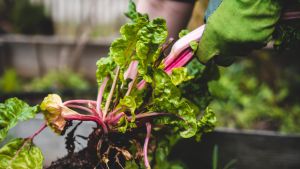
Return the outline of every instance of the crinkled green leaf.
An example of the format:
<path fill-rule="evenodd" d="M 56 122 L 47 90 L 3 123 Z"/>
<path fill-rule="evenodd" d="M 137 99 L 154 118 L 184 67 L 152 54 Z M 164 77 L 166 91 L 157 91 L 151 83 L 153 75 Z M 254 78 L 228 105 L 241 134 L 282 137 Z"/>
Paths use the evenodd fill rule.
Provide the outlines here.
<path fill-rule="evenodd" d="M 138 39 L 138 32 L 142 27 L 146 25 L 148 21 L 144 19 L 141 19 L 136 22 L 132 23 L 128 23 L 122 26 L 120 32 L 122 37 L 118 39 L 113 42 L 110 48 L 109 56 L 113 59 L 114 62 L 122 68 L 127 68 L 132 59 L 135 55 L 136 44 Z"/>
<path fill-rule="evenodd" d="M 135 5 L 131 2 L 130 12 L 129 12 L 128 16 L 132 16 L 132 18 L 130 17 L 131 18 L 133 22 L 128 23 L 122 26 L 120 30 L 121 37 L 113 41 L 110 48 L 109 55 L 108 57 L 99 59 L 97 62 L 97 79 L 98 83 L 101 83 L 106 76 L 112 77 L 112 79 L 114 75 L 113 71 L 116 67 L 117 65 L 121 67 L 120 73 L 121 71 L 120 75 L 124 75 L 123 74 L 128 67 L 128 66 L 133 59 L 137 57 L 135 55 L 136 51 L 136 44 L 138 40 L 138 33 L 142 27 L 143 27 L 149 23 L 149 20 L 147 15 L 142 15 L 137 13 L 135 7 Z"/>
<path fill-rule="evenodd" d="M 125 96 L 124 98 L 120 100 L 120 105 L 122 106 L 126 106 L 129 110 L 130 108 L 130 111 L 132 115 L 132 121 L 136 120 L 135 119 L 135 115 L 134 111 L 136 110 L 137 106 L 136 101 L 135 103 L 135 98 L 132 96 Z"/>
<path fill-rule="evenodd" d="M 152 81 L 151 80 L 148 75 L 149 75 L 148 68 L 151 65 L 153 65 L 154 61 L 158 58 L 161 53 L 161 47 L 162 45 L 165 41 L 167 37 L 167 30 L 166 23 L 164 19 L 157 18 L 152 21 L 151 21 L 138 32 L 138 40 L 136 46 L 137 59 L 139 62 L 138 72 L 143 76 L 146 81 L 150 83 Z"/>
<path fill-rule="evenodd" d="M 178 67 L 180 68 L 176 68 L 172 70 L 172 74 L 170 75 L 171 79 L 171 80 L 173 83 L 173 84 L 177 86 L 178 85 L 184 82 L 192 79 L 193 77 L 194 76 L 190 76 L 188 73 L 188 72 L 187 68 L 183 67 Z"/>
<path fill-rule="evenodd" d="M 38 111 L 39 110 L 38 106 L 31 107 L 26 103 L 16 98 L 9 98 L 11 99 L 7 99 L 4 103 L 0 103 L 0 142 L 5 138 L 9 130 L 10 129 L 14 127 L 19 121 L 22 121 L 30 119 L 35 117 L 35 115 Z"/>
<path fill-rule="evenodd" d="M 115 69 L 116 65 L 114 61 L 113 61 L 111 57 L 104 57 L 102 58 L 101 58 L 97 61 L 96 66 L 97 64 L 97 69 L 96 74 L 97 80 L 99 84 L 102 82 L 103 82 L 104 78 L 108 76 L 109 77 L 113 77 L 113 70 Z"/>
<path fill-rule="evenodd" d="M 199 48 L 197 54 L 202 63 L 206 63 L 215 56 L 220 56 L 216 58 L 217 63 L 221 65 L 228 65 L 232 63 L 235 56 L 241 56 L 247 54 L 251 50 L 262 47 L 269 41 L 274 30 L 275 25 L 280 17 L 281 6 L 279 0 L 247 0 L 241 1 L 227 0 L 223 0 L 219 7 L 216 10 L 209 18 L 203 35 L 199 44 Z"/>
<path fill-rule="evenodd" d="M 14 139 L 9 142 L 0 149 L 0 169 L 42 169 L 43 167 L 43 156 L 41 150 L 32 143 L 31 140 L 21 139 Z"/>
<path fill-rule="evenodd" d="M 174 114 L 174 118 L 167 117 L 163 117 L 160 119 L 160 123 L 173 125 L 179 128 L 181 136 L 185 138 L 191 137 L 195 135 L 198 130 L 196 114 L 200 113 L 196 106 L 191 103 L 186 99 L 182 98 L 180 90 L 173 84 L 170 77 L 166 73 L 161 70 L 154 70 L 154 79 L 152 84 L 153 90 L 152 102 L 151 107 L 149 107 L 150 110 L 160 112 L 166 112 Z"/>
<path fill-rule="evenodd" d="M 180 31 L 178 36 L 180 37 L 178 38 L 181 38 L 189 33 L 190 31 L 186 29 L 184 29 Z"/>
<path fill-rule="evenodd" d="M 128 127 L 128 123 L 129 123 L 127 119 L 124 117 L 122 117 L 118 123 L 119 127 L 118 126 L 118 131 L 122 133 L 125 133 Z"/>
<path fill-rule="evenodd" d="M 198 48 L 198 42 L 196 41 L 191 41 L 189 44 L 191 48 L 193 51 L 194 52 L 196 52 Z"/>
<path fill-rule="evenodd" d="M 200 120 L 197 121 L 197 124 L 200 129 L 201 127 L 201 132 L 211 132 L 214 128 L 216 124 L 217 120 L 215 115 L 213 111 L 209 108 L 207 107 L 203 115 L 204 116 L 201 116 Z"/>

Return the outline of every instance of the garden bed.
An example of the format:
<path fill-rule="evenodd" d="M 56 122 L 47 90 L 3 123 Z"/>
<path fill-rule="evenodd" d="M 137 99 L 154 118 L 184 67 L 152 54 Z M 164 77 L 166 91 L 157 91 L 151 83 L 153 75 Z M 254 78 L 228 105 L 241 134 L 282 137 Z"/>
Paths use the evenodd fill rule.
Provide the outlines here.
<path fill-rule="evenodd" d="M 232 129 L 218 128 L 213 132 L 205 135 L 200 143 L 198 143 L 190 139 L 181 141 L 176 145 L 171 154 L 171 159 L 178 159 L 184 161 L 190 169 L 197 169 L 201 168 L 206 169 L 212 168 L 212 154 L 214 146 L 218 145 L 218 158 L 219 168 L 222 168 L 232 160 L 236 161 L 232 168 L 241 169 L 300 169 L 300 135 L 288 134 L 281 134 L 277 132 L 254 130 L 245 131 Z"/>

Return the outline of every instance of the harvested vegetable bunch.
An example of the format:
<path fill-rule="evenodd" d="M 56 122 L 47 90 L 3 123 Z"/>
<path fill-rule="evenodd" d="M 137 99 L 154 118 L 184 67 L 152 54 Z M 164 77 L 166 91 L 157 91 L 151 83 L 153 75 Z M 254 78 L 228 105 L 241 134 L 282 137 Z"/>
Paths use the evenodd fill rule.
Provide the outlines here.
<path fill-rule="evenodd" d="M 132 20 L 120 28 L 121 37 L 112 43 L 108 57 L 102 58 L 97 62 L 97 78 L 99 85 L 97 100 L 75 100 L 63 101 L 57 94 L 51 94 L 46 97 L 39 107 L 43 112 L 48 127 L 52 128 L 54 132 L 63 135 L 72 120 L 87 121 L 94 121 L 98 126 L 92 133 L 93 138 L 89 138 L 92 145 L 88 143 L 88 146 L 94 147 L 98 158 L 95 168 L 129 168 L 143 166 L 151 169 L 147 151 L 158 152 L 161 145 L 158 141 L 172 137 L 181 137 L 186 138 L 198 136 L 213 129 L 216 120 L 212 111 L 208 108 L 202 110 L 183 96 L 178 86 L 183 83 L 193 78 L 184 67 L 193 57 L 195 42 L 200 39 L 204 26 L 181 38 L 174 46 L 170 54 L 166 58 L 164 52 L 166 46 L 167 30 L 165 20 L 158 18 L 150 21 L 146 14 L 141 14 L 136 11 L 135 5 L 131 1 L 127 15 Z M 33 137 L 45 128 L 45 125 L 39 131 L 22 144 L 18 142 L 18 146 L 9 146 L 17 141 L 8 143 L 8 148 L 17 149 L 15 154 L 11 154 L 12 158 L 0 160 L 0 166 L 9 163 L 12 169 L 19 161 L 9 160 L 17 158 L 25 153 L 20 149 L 26 148 L 25 143 L 32 142 Z M 159 160 L 151 155 L 153 165 L 158 165 Z M 6 131 L 13 126 L 9 124 L 4 131 L 1 127 L 1 133 Z M 8 104 L 3 104 L 8 108 L 4 112 L 12 107 Z M 0 151 L 0 157 L 3 153 L 5 146 Z M 27 165 L 28 161 L 23 161 L 23 165 Z M 41 163 L 35 168 L 42 168 Z M 9 123 L 16 123 L 14 119 Z M 33 156 L 28 152 L 27 156 Z"/>

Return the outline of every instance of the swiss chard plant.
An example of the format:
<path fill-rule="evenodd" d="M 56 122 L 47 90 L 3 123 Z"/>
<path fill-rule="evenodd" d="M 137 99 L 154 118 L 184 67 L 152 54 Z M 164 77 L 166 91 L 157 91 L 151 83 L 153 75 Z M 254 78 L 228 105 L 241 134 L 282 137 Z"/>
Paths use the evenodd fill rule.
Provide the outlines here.
<path fill-rule="evenodd" d="M 167 163 L 165 159 L 169 151 L 168 147 L 174 144 L 176 139 L 195 137 L 199 139 L 203 133 L 212 131 L 216 121 L 214 114 L 205 104 L 197 105 L 185 97 L 181 89 L 185 82 L 193 79 L 197 73 L 198 79 L 210 72 L 211 66 L 204 67 L 200 74 L 194 70 L 183 67 L 193 58 L 195 47 L 201 36 L 204 26 L 181 38 L 173 47 L 169 55 L 165 56 L 165 51 L 170 45 L 170 41 L 167 41 L 167 29 L 165 20 L 158 18 L 151 21 L 147 15 L 136 12 L 135 5 L 131 2 L 126 15 L 131 21 L 120 28 L 121 37 L 112 42 L 108 56 L 98 60 L 96 74 L 99 86 L 96 100 L 63 100 L 58 94 L 49 94 L 40 105 L 31 107 L 22 101 L 16 98 L 9 99 L 0 104 L 0 142 L 5 138 L 9 130 L 20 121 L 31 119 L 40 111 L 44 114 L 45 123 L 37 132 L 25 139 L 15 139 L 10 141 L 0 149 L 0 168 L 42 168 L 43 157 L 40 149 L 33 144 L 33 140 L 44 128 L 49 127 L 57 134 L 64 135 L 67 127 L 71 125 L 73 120 L 82 121 L 93 121 L 98 126 L 91 132 L 88 145 L 93 148 L 97 158 L 94 168 L 152 168 L 169 168 L 171 164 Z M 74 149 L 68 152 L 73 153 Z"/>

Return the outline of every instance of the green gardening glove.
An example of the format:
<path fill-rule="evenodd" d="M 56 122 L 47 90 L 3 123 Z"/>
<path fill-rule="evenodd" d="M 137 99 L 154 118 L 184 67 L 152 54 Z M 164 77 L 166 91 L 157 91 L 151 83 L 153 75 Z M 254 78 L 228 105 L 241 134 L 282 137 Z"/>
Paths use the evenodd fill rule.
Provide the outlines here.
<path fill-rule="evenodd" d="M 251 50 L 263 47 L 271 38 L 275 25 L 280 17 L 281 7 L 280 0 L 210 0 L 210 2 L 206 14 L 207 18 L 208 16 L 205 30 L 198 47 L 197 55 L 202 63 L 206 63 L 213 60 L 216 63 L 223 66 L 227 66 L 231 64 L 236 56 L 242 56 L 250 52 Z"/>

